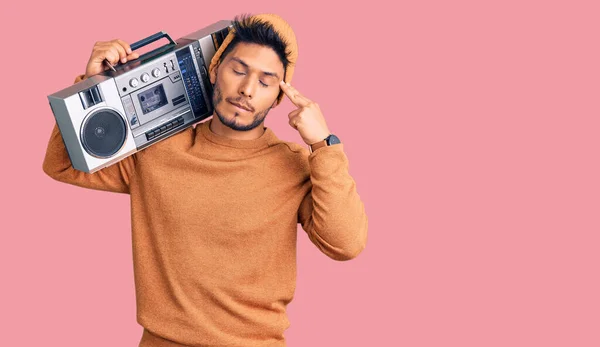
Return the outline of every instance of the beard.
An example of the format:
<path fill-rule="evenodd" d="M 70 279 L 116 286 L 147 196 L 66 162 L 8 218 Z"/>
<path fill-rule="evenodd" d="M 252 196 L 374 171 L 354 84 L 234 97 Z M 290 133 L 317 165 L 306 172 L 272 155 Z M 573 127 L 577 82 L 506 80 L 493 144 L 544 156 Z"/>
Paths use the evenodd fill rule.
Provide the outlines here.
<path fill-rule="evenodd" d="M 217 81 L 214 86 L 212 99 L 214 110 L 219 119 L 221 123 L 230 128 L 237 131 L 248 131 L 253 129 L 257 127 L 262 124 L 267 115 L 271 108 L 271 106 L 265 110 L 258 112 L 256 112 L 251 123 L 246 125 L 238 124 L 238 113 L 236 112 L 234 117 L 231 119 L 226 118 L 222 113 L 217 110 L 218 105 L 223 101 L 223 97 Z"/>

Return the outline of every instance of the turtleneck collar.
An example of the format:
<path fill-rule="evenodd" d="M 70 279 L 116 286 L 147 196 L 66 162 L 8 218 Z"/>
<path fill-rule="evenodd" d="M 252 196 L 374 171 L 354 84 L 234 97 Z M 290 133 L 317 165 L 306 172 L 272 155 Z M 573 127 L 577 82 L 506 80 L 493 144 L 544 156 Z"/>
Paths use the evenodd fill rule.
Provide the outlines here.
<path fill-rule="evenodd" d="M 202 136 L 206 140 L 219 145 L 235 148 L 244 149 L 256 149 L 265 148 L 275 143 L 279 142 L 278 139 L 271 129 L 266 127 L 264 133 L 259 138 L 251 140 L 239 140 L 226 137 L 215 133 L 209 128 L 212 121 L 212 118 L 207 121 L 201 123 L 196 126 L 197 130 L 197 136 Z"/>

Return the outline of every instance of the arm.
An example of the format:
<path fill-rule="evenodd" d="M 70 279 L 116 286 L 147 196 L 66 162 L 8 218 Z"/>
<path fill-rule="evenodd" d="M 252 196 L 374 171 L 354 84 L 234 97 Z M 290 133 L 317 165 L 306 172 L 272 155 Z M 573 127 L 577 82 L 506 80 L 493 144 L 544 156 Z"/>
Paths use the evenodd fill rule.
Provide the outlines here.
<path fill-rule="evenodd" d="M 43 171 L 52 178 L 58 181 L 87 188 L 123 193 L 129 193 L 129 183 L 134 174 L 136 158 L 135 154 L 123 159 L 117 163 L 91 174 L 80 171 L 73 168 L 61 134 L 56 123 L 51 134 L 43 164 Z M 128 60 L 138 59 L 139 55 L 132 52 L 130 46 L 122 40 L 117 40 L 97 42 L 94 46 L 89 60 L 86 67 L 86 73 L 77 77 L 73 83 L 79 82 L 88 76 L 92 76 L 101 72 L 106 69 L 104 63 L 105 59 L 114 65 L 120 61 L 124 63 Z"/>
<path fill-rule="evenodd" d="M 135 154 L 128 157 L 110 166 L 91 174 L 80 171 L 73 168 L 57 124 L 55 124 L 51 134 L 43 164 L 43 171 L 52 178 L 58 181 L 78 186 L 92 189 L 124 193 L 129 193 L 129 182 L 134 173 L 136 159 Z M 75 79 L 74 84 L 85 78 L 83 74 Z"/>
<path fill-rule="evenodd" d="M 301 203 L 298 215 L 298 220 L 308 235 L 311 241 L 324 253 L 331 258 L 337 260 L 348 260 L 357 256 L 366 247 L 368 221 L 363 204 L 357 192 L 355 183 L 348 171 L 348 160 L 343 150 L 343 143 L 317 149 L 308 156 L 310 171 L 310 181 L 311 187 Z M 280 80 L 280 88 L 297 108 L 288 115 L 290 126 L 297 130 L 306 144 L 311 145 L 323 140 L 331 134 L 320 109 L 319 105 L 300 93 L 288 83 Z"/>
<path fill-rule="evenodd" d="M 312 242 L 325 254 L 329 257 L 336 260 L 348 260 L 354 258 L 365 248 L 367 240 L 368 219 L 365 212 L 364 206 L 357 192 L 355 182 L 348 172 L 348 160 L 343 150 L 343 143 L 318 149 L 309 155 L 311 188 L 304 198 L 299 208 L 298 219 Z"/>

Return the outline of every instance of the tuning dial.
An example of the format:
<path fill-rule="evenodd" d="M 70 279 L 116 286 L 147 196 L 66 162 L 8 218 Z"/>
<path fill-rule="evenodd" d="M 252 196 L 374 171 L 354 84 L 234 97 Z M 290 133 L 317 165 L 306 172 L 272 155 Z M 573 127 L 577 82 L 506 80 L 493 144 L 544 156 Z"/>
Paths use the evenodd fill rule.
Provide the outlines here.
<path fill-rule="evenodd" d="M 144 73 L 141 77 L 142 82 L 144 82 L 145 83 L 149 81 L 150 77 L 151 76 L 147 73 Z"/>
<path fill-rule="evenodd" d="M 156 78 L 158 78 L 159 77 L 161 72 L 160 71 L 158 68 L 156 68 L 152 70 L 152 75 Z"/>
<path fill-rule="evenodd" d="M 129 81 L 130 86 L 134 88 L 138 86 L 139 82 L 137 78 L 134 78 Z"/>

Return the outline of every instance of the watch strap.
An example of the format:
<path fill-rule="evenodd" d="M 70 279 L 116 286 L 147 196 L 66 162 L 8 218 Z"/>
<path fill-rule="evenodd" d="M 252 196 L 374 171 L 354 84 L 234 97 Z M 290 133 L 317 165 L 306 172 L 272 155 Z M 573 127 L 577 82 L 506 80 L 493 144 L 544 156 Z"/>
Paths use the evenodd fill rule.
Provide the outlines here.
<path fill-rule="evenodd" d="M 322 147 L 327 146 L 327 139 L 320 141 L 316 143 L 310 145 L 311 152 L 313 152 L 318 149 Z"/>

